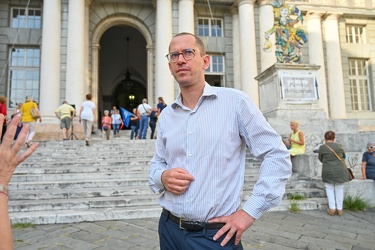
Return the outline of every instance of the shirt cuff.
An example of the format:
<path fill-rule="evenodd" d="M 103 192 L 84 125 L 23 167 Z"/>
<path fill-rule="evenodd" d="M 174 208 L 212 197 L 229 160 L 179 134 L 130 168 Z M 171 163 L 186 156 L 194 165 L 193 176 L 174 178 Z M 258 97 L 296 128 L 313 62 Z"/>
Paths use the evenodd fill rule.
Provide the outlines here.
<path fill-rule="evenodd" d="M 251 195 L 250 197 L 244 205 L 242 209 L 252 217 L 255 219 L 259 219 L 263 213 L 271 208 L 271 205 L 265 201 L 263 197 L 255 196 L 256 195 Z"/>
<path fill-rule="evenodd" d="M 150 185 L 151 189 L 154 193 L 161 193 L 165 191 L 161 178 L 162 174 L 165 170 L 158 170 L 154 172 L 154 178 L 153 176 L 154 183 Z"/>

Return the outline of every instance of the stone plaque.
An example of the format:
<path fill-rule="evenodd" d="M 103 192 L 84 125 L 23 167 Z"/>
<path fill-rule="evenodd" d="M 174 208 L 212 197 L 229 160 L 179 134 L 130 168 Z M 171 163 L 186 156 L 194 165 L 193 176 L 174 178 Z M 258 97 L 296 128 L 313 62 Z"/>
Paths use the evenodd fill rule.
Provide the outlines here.
<path fill-rule="evenodd" d="M 288 102 L 303 103 L 310 102 L 318 99 L 316 79 L 316 75 L 315 72 L 307 70 L 280 70 L 278 73 L 281 81 L 282 91 L 282 98 Z"/>

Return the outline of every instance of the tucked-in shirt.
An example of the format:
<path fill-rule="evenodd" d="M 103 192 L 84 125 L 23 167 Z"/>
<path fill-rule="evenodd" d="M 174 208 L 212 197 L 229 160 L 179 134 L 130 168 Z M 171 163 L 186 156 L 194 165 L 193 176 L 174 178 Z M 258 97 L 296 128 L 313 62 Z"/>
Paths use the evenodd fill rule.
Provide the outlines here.
<path fill-rule="evenodd" d="M 32 108 L 36 108 L 38 107 L 36 103 L 28 101 L 23 104 L 21 108 L 22 116 L 22 122 L 35 122 L 35 120 L 32 116 L 30 112 Z"/>
<path fill-rule="evenodd" d="M 70 117 L 73 115 L 70 113 L 75 111 L 75 109 L 70 105 L 65 103 L 59 107 L 55 110 L 55 112 L 60 113 L 60 118 L 61 120 L 66 117 Z"/>
<path fill-rule="evenodd" d="M 154 192 L 162 194 L 158 201 L 161 206 L 177 216 L 191 220 L 207 221 L 212 218 L 222 216 L 227 216 L 237 211 L 241 203 L 245 168 L 246 147 L 248 147 L 254 156 L 261 161 L 260 175 L 249 198 L 242 208 L 246 212 L 257 220 L 263 212 L 280 203 L 285 190 L 286 181 L 291 175 L 291 163 L 289 153 L 282 141 L 280 135 L 275 132 L 258 109 L 245 93 L 234 89 L 212 87 L 206 83 L 203 93 L 193 111 L 182 104 L 181 94 L 173 103 L 165 108 L 157 124 L 158 135 L 155 145 L 155 154 L 151 162 L 149 177 L 149 185 Z M 161 179 L 162 172 L 172 168 L 183 168 L 195 177 L 184 194 L 176 195 L 164 189 Z"/>
<path fill-rule="evenodd" d="M 94 120 L 94 116 L 93 109 L 97 108 L 96 107 L 95 103 L 91 101 L 87 100 L 88 101 L 84 101 L 81 106 L 83 107 L 83 109 L 80 115 L 81 119 L 83 119 L 87 120 L 92 121 Z"/>

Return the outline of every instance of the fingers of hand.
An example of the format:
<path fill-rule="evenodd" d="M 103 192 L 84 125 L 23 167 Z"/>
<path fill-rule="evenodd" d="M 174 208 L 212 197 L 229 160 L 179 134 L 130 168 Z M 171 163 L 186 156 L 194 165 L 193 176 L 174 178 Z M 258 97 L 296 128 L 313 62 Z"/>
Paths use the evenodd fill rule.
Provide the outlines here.
<path fill-rule="evenodd" d="M 30 146 L 30 147 L 21 154 L 17 156 L 17 165 L 21 163 L 25 160 L 35 151 L 39 144 L 40 143 L 36 142 L 34 143 Z"/>
<path fill-rule="evenodd" d="M 218 240 L 221 236 L 225 234 L 225 233 L 230 231 L 231 232 L 235 232 L 235 230 L 233 230 L 231 231 L 231 226 L 229 224 L 225 224 L 214 236 L 213 239 L 214 241 Z M 219 222 L 224 223 L 226 223 L 225 220 L 222 219 L 226 217 L 219 217 L 221 218 L 212 219 L 214 220 L 209 220 L 209 223 Z"/>
<path fill-rule="evenodd" d="M 195 179 L 194 178 L 187 170 L 180 168 L 174 168 L 176 169 L 171 169 L 171 176 L 177 178 L 175 179 L 187 180 L 191 181 Z"/>
<path fill-rule="evenodd" d="M 175 194 L 181 194 L 185 192 L 188 187 L 190 183 L 191 182 L 187 180 L 173 179 L 174 178 L 167 180 L 167 189 L 171 192 Z"/>
<path fill-rule="evenodd" d="M 225 235 L 225 236 L 221 243 L 220 244 L 221 246 L 225 246 L 231 239 L 235 234 L 236 236 L 236 229 L 234 228 L 232 228 L 227 224 L 216 233 L 213 238 L 214 241 L 218 240 L 218 239 L 224 235 Z M 225 234 L 226 232 L 226 235 Z"/>

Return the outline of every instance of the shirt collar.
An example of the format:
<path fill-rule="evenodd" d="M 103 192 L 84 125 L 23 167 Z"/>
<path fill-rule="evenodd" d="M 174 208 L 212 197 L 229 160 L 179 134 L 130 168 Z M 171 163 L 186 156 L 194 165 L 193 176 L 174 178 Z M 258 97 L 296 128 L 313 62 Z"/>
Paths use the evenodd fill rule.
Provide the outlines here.
<path fill-rule="evenodd" d="M 203 97 L 213 96 L 216 97 L 217 95 L 217 90 L 206 82 L 205 81 L 205 85 L 203 93 L 198 102 L 198 106 L 201 101 Z M 182 102 L 182 100 L 181 91 L 178 96 L 177 96 L 175 100 L 171 105 L 171 107 L 174 109 L 178 109 L 176 108 L 180 107 L 184 108 L 185 107 Z"/>

